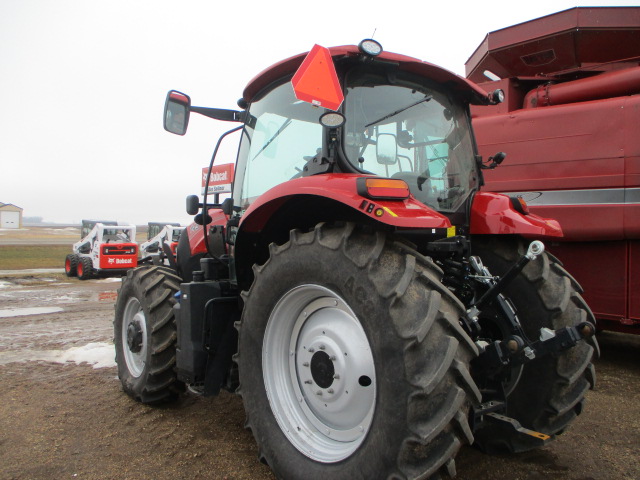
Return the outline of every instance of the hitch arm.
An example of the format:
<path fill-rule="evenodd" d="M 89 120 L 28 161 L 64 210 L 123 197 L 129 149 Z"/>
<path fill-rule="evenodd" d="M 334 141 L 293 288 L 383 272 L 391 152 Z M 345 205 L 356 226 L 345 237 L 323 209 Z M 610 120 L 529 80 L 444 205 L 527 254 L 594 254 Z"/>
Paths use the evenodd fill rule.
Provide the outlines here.
<path fill-rule="evenodd" d="M 480 331 L 480 327 L 478 323 L 478 318 L 482 309 L 498 299 L 499 308 L 506 314 L 511 326 L 515 333 L 524 336 L 515 315 L 511 308 L 506 305 L 507 302 L 501 297 L 501 294 L 509 284 L 524 268 L 530 261 L 535 259 L 544 252 L 544 244 L 539 241 L 533 241 L 529 246 L 526 254 L 521 257 L 502 277 L 493 277 L 482 263 L 480 259 L 476 257 L 469 258 L 473 267 L 481 276 L 476 278 L 489 287 L 477 302 L 474 303 L 468 308 L 466 317 L 464 320 L 468 329 L 473 335 L 477 335 Z"/>
<path fill-rule="evenodd" d="M 564 327 L 554 331 L 549 329 L 543 328 L 541 332 L 540 340 L 532 343 L 531 347 L 537 357 L 544 356 L 551 354 L 556 354 L 573 347 L 579 342 L 594 335 L 595 333 L 595 326 L 588 322 L 583 322 L 575 326 Z"/>
<path fill-rule="evenodd" d="M 503 341 L 497 341 L 487 345 L 477 359 L 478 365 L 483 371 L 490 375 L 497 374 L 505 368 L 512 367 L 527 363 L 532 360 L 550 355 L 558 354 L 575 346 L 581 341 L 595 335 L 595 326 L 588 322 L 583 322 L 575 326 L 564 327 L 554 331 L 547 328 L 542 328 L 540 339 L 528 345 L 519 337 L 513 336 Z"/>
<path fill-rule="evenodd" d="M 517 263 L 512 266 L 494 285 L 492 285 L 472 307 L 480 311 L 485 306 L 494 301 L 517 275 L 521 272 L 528 263 L 536 258 L 544 252 L 544 244 L 539 241 L 534 241 L 529 246 L 527 253 L 520 258 Z"/>

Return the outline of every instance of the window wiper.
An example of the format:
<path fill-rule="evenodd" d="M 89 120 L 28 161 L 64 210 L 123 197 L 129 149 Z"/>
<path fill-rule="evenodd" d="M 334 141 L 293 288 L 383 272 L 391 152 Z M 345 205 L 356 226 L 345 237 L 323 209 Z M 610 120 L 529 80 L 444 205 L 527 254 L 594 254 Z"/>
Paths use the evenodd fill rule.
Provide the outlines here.
<path fill-rule="evenodd" d="M 274 134 L 261 148 L 252 159 L 251 161 L 255 160 L 282 132 L 292 123 L 292 120 L 289 118 L 284 121 L 284 122 L 280 127 Z"/>
<path fill-rule="evenodd" d="M 365 124 L 365 128 L 376 124 L 382 121 L 392 117 L 421 103 L 430 101 L 433 98 L 432 95 L 429 95 L 424 98 L 414 103 L 395 111 L 384 116 L 366 125 Z"/>

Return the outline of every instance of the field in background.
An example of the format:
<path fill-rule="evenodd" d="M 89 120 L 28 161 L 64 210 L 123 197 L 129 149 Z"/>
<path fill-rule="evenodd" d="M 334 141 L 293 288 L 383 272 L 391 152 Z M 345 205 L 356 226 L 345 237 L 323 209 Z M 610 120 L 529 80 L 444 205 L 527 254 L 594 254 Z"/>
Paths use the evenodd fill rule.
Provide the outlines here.
<path fill-rule="evenodd" d="M 70 245 L 0 245 L 0 270 L 16 270 L 27 269 L 50 268 L 56 268 L 63 269 L 66 255 L 71 252 Z"/>
<path fill-rule="evenodd" d="M 44 268 L 58 268 L 63 269 L 66 256 L 72 252 L 72 245 L 80 240 L 80 229 L 76 227 L 27 227 L 19 229 L 0 229 L 0 270 L 14 270 Z M 136 240 L 140 243 L 146 241 L 146 226 L 137 228 Z"/>

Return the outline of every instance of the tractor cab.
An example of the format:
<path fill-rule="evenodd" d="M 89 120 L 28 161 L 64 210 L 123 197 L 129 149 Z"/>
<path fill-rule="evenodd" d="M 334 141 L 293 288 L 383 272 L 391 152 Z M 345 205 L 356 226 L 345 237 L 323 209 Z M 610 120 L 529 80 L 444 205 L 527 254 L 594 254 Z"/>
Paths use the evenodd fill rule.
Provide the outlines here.
<path fill-rule="evenodd" d="M 290 181 L 328 174 L 350 175 L 355 191 L 357 178 L 375 176 L 393 180 L 386 183 L 382 197 L 406 199 L 405 191 L 431 212 L 438 212 L 463 229 L 469 225 L 470 200 L 481 184 L 480 166 L 470 122 L 469 104 L 484 105 L 493 103 L 494 94 L 488 95 L 473 84 L 443 69 L 410 57 L 384 52 L 377 42 L 367 40 L 358 47 L 348 46 L 325 49 L 316 45 L 307 55 L 299 55 L 278 63 L 255 77 L 246 88 L 239 104 L 246 108 L 243 112 L 190 106 L 189 96 L 175 91 L 169 92 L 165 109 L 165 129 L 184 135 L 191 111 L 218 119 L 244 122 L 237 161 L 233 195 L 234 209 L 241 215 L 248 211 L 256 199 L 285 183 L 292 194 L 301 193 L 305 186 L 320 185 L 320 179 L 295 183 Z M 307 207 L 306 215 L 314 222 L 322 220 L 322 214 L 328 207 L 319 194 L 317 205 Z"/>
<path fill-rule="evenodd" d="M 254 98 L 248 109 L 252 121 L 244 130 L 239 155 L 235 202 L 244 212 L 257 197 L 272 188 L 293 179 L 327 173 L 343 173 L 361 176 L 372 175 L 405 181 L 415 198 L 436 211 L 452 214 L 460 210 L 472 192 L 480 186 L 467 107 L 461 99 L 445 85 L 427 84 L 412 73 L 377 62 L 364 64 L 349 56 L 336 64 L 344 81 L 345 99 L 338 113 L 298 99 L 288 78 L 281 79 L 280 83 Z"/>

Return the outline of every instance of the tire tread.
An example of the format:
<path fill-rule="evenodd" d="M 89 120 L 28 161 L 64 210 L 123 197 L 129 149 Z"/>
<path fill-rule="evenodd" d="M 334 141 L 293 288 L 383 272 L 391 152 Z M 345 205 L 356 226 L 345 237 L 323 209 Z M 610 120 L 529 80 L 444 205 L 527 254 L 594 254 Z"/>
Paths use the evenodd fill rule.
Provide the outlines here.
<path fill-rule="evenodd" d="M 464 313 L 463 305 L 440 281 L 442 270 L 430 259 L 421 255 L 405 243 L 395 241 L 382 232 L 347 223 L 341 226 L 320 223 L 310 232 L 292 231 L 288 242 L 280 246 L 270 245 L 270 258 L 262 265 L 253 265 L 254 281 L 249 290 L 241 293 L 242 300 L 250 301 L 262 275 L 278 257 L 291 248 L 323 249 L 342 252 L 345 259 L 366 275 L 378 294 L 389 306 L 389 318 L 396 336 L 404 345 L 405 359 L 404 382 L 408 391 L 405 422 L 406 435 L 399 448 L 396 465 L 381 476 L 390 479 L 439 478 L 440 474 L 448 475 L 455 472 L 454 456 L 462 445 L 473 442 L 473 435 L 466 415 L 471 401 L 479 401 L 479 391 L 466 366 L 478 353 L 477 348 L 460 327 L 458 320 Z M 247 414 L 246 427 L 254 433 L 260 454 L 270 465 L 269 450 L 262 445 L 264 438 L 254 428 L 253 412 L 244 405 Z M 237 326 L 242 340 L 246 321 L 245 313 Z M 243 352 L 241 347 L 234 360 L 241 365 Z M 244 393 L 241 368 L 240 392 Z"/>

